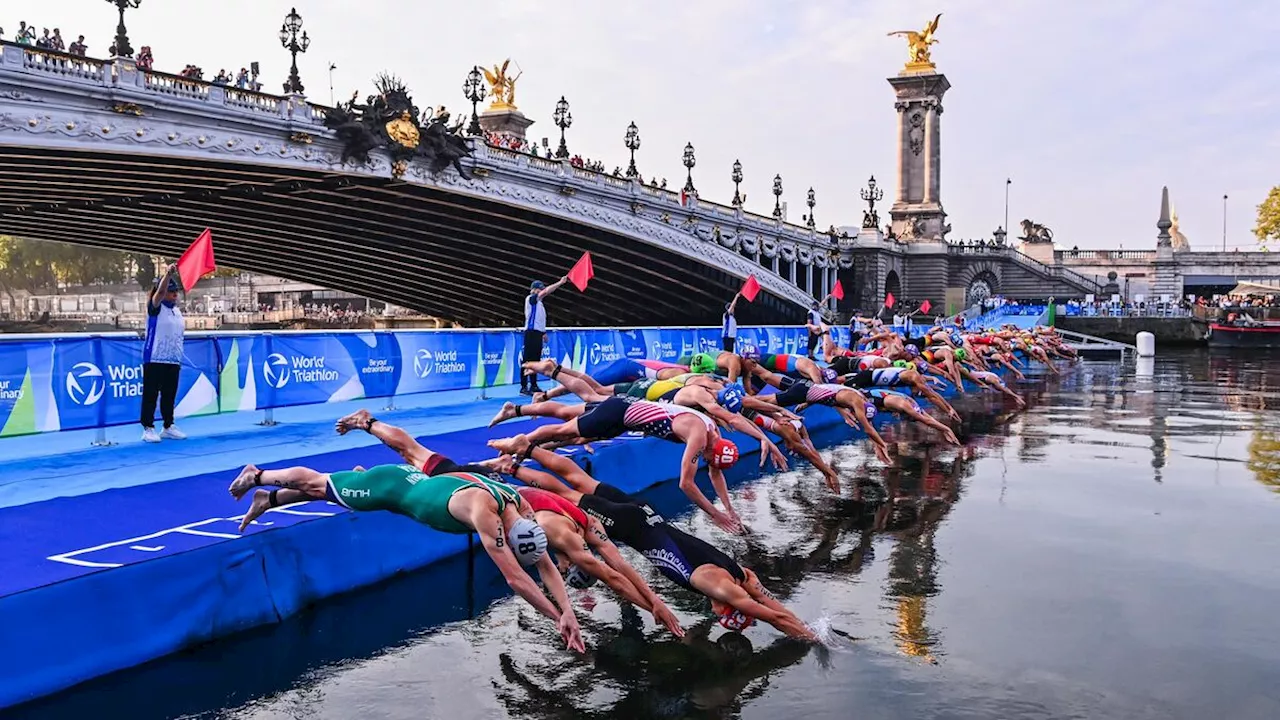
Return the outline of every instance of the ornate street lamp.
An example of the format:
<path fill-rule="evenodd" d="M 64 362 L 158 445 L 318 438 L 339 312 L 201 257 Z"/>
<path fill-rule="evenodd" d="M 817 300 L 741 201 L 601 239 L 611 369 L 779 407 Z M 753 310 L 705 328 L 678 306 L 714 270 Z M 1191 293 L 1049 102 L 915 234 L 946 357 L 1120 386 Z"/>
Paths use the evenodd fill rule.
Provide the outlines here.
<path fill-rule="evenodd" d="M 742 198 L 739 192 L 739 186 L 743 178 L 741 161 L 735 160 L 732 169 L 731 179 L 735 186 L 735 191 L 732 202 L 732 206 L 740 209 L 743 203 Z"/>
<path fill-rule="evenodd" d="M 687 170 L 687 179 L 686 184 L 683 189 L 685 193 L 693 194 L 697 191 L 692 182 L 691 170 L 696 165 L 696 161 L 694 148 L 691 143 L 687 143 L 684 149 L 682 161 Z"/>
<path fill-rule="evenodd" d="M 778 173 L 774 178 L 772 191 L 775 196 L 775 207 L 773 213 L 773 217 L 780 220 L 782 217 L 782 210 L 780 204 L 780 198 L 783 192 L 782 178 Z"/>
<path fill-rule="evenodd" d="M 879 220 L 878 215 L 875 210 L 875 203 L 883 199 L 884 193 L 883 189 L 877 187 L 877 183 L 873 175 L 869 180 L 867 188 L 860 190 L 860 195 L 863 200 L 867 202 L 869 206 L 868 210 L 864 212 L 863 228 L 878 228 L 879 224 Z"/>
<path fill-rule="evenodd" d="M 639 176 L 635 161 L 635 151 L 641 146 L 641 141 L 636 124 L 632 121 L 627 128 L 624 140 L 626 146 L 630 152 L 630 162 L 625 176 L 632 179 Z"/>
<path fill-rule="evenodd" d="M 555 157 L 559 159 L 568 158 L 569 154 L 565 138 L 565 130 L 572 125 L 572 118 L 567 100 L 563 96 L 556 104 L 553 114 L 553 118 L 554 124 L 561 130 L 561 136 L 559 146 L 555 153 Z"/>
<path fill-rule="evenodd" d="M 815 192 L 812 187 L 808 190 L 806 203 L 809 209 L 809 212 L 806 225 L 811 229 L 815 229 L 815 222 L 813 212 L 816 202 Z"/>
<path fill-rule="evenodd" d="M 993 233 L 993 237 L 996 245 L 1003 246 L 1005 243 L 1007 237 L 1007 233 L 1002 226 L 996 229 Z"/>
<path fill-rule="evenodd" d="M 482 129 L 478 120 L 477 105 L 486 95 L 482 83 L 482 75 L 477 65 L 472 68 L 463 84 L 464 96 L 472 105 L 472 116 L 466 132 L 471 136 L 478 136 L 482 134 Z"/>
<path fill-rule="evenodd" d="M 285 21 L 279 32 L 279 38 L 284 48 L 290 51 L 292 58 L 292 63 L 289 78 L 285 85 L 289 94 L 300 94 L 304 93 L 304 87 L 300 79 L 296 60 L 299 52 L 305 53 L 309 46 L 310 42 L 306 32 L 298 34 L 302 27 L 303 21 L 300 15 L 296 12 L 296 8 L 291 8 L 291 12 L 286 16 Z"/>
<path fill-rule="evenodd" d="M 119 57 L 133 57 L 133 50 L 128 40 L 126 27 L 124 21 L 124 13 L 127 8 L 137 9 L 142 0 L 106 0 L 118 8 L 119 18 L 114 45 L 115 49 L 114 56 Z"/>

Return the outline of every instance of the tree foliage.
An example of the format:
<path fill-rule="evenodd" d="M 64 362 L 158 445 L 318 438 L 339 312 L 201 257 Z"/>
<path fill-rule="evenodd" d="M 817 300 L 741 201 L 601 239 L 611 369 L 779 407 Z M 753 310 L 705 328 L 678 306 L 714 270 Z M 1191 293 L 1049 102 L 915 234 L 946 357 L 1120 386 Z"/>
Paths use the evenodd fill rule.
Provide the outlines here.
<path fill-rule="evenodd" d="M 1280 241 L 1280 185 L 1272 188 L 1266 199 L 1258 207 L 1257 223 L 1254 229 L 1254 233 L 1261 244 L 1265 245 L 1268 241 Z"/>
<path fill-rule="evenodd" d="M 117 251 L 52 242 L 30 240 L 0 235 L 0 289 L 11 294 L 18 289 L 30 292 L 53 291 L 59 284 L 79 286 L 128 282 L 134 274 L 137 261 L 146 257 Z"/>

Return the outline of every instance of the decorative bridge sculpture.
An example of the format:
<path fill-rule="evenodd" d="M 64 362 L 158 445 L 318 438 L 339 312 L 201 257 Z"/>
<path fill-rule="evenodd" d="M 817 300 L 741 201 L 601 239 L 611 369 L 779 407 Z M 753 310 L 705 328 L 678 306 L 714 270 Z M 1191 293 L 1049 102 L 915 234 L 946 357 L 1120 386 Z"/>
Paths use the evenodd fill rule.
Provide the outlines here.
<path fill-rule="evenodd" d="M 764 322 L 794 322 L 800 307 L 829 293 L 839 267 L 850 265 L 833 235 L 729 207 L 644 185 L 641 181 L 584 170 L 569 163 L 493 147 L 478 138 L 441 137 L 445 128 L 403 112 L 390 119 L 383 132 L 400 147 L 376 142 L 359 162 L 325 123 L 341 127 L 342 111 L 311 104 L 302 95 L 274 96 L 138 68 L 132 59 L 98 60 L 4 42 L 0 52 L 0 233 L 175 256 L 205 224 L 229 226 L 219 256 L 230 266 L 281 274 L 292 269 L 297 279 L 328 284 L 422 310 L 483 323 L 511 321 L 530 277 L 555 277 L 558 259 L 580 254 L 584 245 L 608 250 L 609 243 L 638 242 L 654 253 L 653 268 L 643 261 L 642 247 L 620 261 L 613 281 L 603 275 L 596 308 L 562 312 L 563 322 L 716 322 L 720 306 L 747 276 L 755 273 L 767 296 L 752 308 Z M 341 213 L 368 213 L 385 207 L 386 219 L 371 216 L 348 230 L 368 234 L 379 261 L 338 255 Z M 405 244 L 403 255 L 425 264 L 425 270 L 395 255 L 395 223 L 422 228 L 423 246 Z M 521 249 L 496 243 L 524 233 L 528 263 L 507 268 L 499 259 L 519 256 Z M 449 229 L 447 212 L 468 212 L 466 229 Z M 431 138 L 438 153 L 406 152 L 409 144 Z M 489 278 L 480 273 L 484 243 L 493 243 Z M 432 214 L 431 225 L 407 215 L 420 202 Z M 308 192 L 335 208 L 326 217 Z M 447 242 L 457 235 L 477 241 L 468 247 Z M 666 277 L 668 296 L 649 299 Z M 488 285 L 468 294 L 456 286 L 478 283 Z M 632 267 L 634 288 L 620 278 Z M 399 197 L 403 208 L 381 202 Z M 290 224 L 293 211 L 305 214 Z"/>

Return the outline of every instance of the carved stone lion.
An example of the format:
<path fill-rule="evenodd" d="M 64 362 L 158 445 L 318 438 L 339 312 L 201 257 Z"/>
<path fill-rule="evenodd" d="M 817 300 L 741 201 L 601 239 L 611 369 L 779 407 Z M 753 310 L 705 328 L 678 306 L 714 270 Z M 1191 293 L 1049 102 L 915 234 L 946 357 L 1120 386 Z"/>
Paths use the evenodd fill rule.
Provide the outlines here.
<path fill-rule="evenodd" d="M 1053 234 L 1051 230 L 1043 225 L 1034 222 L 1028 219 L 1024 219 L 1021 224 L 1023 235 L 1020 239 L 1027 242 L 1038 243 L 1051 243 L 1053 240 Z"/>

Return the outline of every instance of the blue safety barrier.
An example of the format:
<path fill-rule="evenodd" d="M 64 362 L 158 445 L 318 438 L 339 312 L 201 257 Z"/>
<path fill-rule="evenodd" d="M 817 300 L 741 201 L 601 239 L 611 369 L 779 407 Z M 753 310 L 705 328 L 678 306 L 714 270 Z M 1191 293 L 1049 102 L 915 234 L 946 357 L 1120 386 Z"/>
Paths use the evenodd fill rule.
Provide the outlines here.
<path fill-rule="evenodd" d="M 504 385 L 517 381 L 522 341 L 516 330 L 412 331 L 306 331 L 267 333 L 190 333 L 186 339 L 175 414 L 179 417 L 274 408 Z M 0 437 L 55 431 L 101 428 L 137 422 L 142 390 L 142 339 L 136 336 L 89 335 L 29 337 L 0 341 Z M 633 329 L 559 329 L 549 331 L 543 355 L 589 373 L 624 357 L 667 361 L 721 347 L 720 328 L 641 328 Z M 805 353 L 807 346 L 806 330 L 799 327 L 745 327 L 738 330 L 738 346 L 752 345 L 767 353 Z M 847 343 L 847 328 L 832 328 L 839 343 Z"/>

